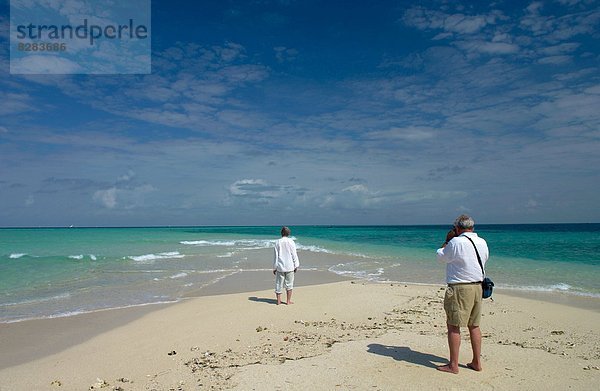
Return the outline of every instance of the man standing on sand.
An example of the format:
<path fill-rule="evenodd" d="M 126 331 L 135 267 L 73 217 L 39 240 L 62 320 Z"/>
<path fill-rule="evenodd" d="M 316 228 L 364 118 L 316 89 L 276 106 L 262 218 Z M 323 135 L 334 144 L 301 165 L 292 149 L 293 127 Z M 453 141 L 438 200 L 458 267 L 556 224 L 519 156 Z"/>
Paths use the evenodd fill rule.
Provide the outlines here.
<path fill-rule="evenodd" d="M 276 286 L 275 291 L 277 299 L 277 305 L 281 304 L 282 287 L 285 286 L 287 296 L 286 305 L 294 304 L 291 300 L 295 273 L 299 266 L 299 262 L 295 242 L 290 238 L 291 230 L 287 227 L 283 226 L 281 230 L 281 238 L 275 242 L 274 252 L 273 273 L 275 276 Z"/>
<path fill-rule="evenodd" d="M 448 342 L 450 354 L 450 363 L 436 368 L 441 371 L 457 374 L 459 370 L 458 362 L 461 339 L 460 328 L 467 326 L 469 331 L 473 357 L 467 367 L 476 371 L 482 371 L 481 357 L 481 331 L 479 327 L 481 318 L 482 304 L 482 288 L 481 283 L 484 277 L 482 269 L 479 264 L 474 246 L 478 250 L 483 266 L 489 258 L 489 251 L 486 241 L 473 232 L 474 226 L 474 220 L 466 215 L 461 215 L 455 220 L 453 229 L 448 232 L 445 243 L 437 251 L 437 258 L 441 261 L 446 263 L 446 281 L 448 285 L 444 300 L 444 307 L 447 317 Z"/>

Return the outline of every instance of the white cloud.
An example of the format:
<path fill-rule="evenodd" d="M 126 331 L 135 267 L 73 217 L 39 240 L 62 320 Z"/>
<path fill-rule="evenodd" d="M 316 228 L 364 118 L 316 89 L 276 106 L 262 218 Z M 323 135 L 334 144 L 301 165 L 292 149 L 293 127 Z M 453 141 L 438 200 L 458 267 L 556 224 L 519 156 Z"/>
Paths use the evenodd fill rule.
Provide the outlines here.
<path fill-rule="evenodd" d="M 446 17 L 444 21 L 444 29 L 451 32 L 455 32 L 461 34 L 470 34 L 478 31 L 482 28 L 487 24 L 486 18 L 482 16 L 466 16 L 462 14 L 454 14 Z"/>
<path fill-rule="evenodd" d="M 22 58 L 11 59 L 10 66 L 10 72 L 13 74 L 64 74 L 83 73 L 83 70 L 79 64 L 66 58 L 53 55 L 29 55 Z"/>
<path fill-rule="evenodd" d="M 581 46 L 581 43 L 572 42 L 570 43 L 565 43 L 544 47 L 539 50 L 539 54 L 549 56 L 561 55 L 567 53 L 571 53 Z"/>
<path fill-rule="evenodd" d="M 519 46 L 515 44 L 502 42 L 489 42 L 481 40 L 472 40 L 468 41 L 458 41 L 454 43 L 459 47 L 469 52 L 478 52 L 488 54 L 492 54 L 504 55 L 513 54 L 519 52 Z"/>
<path fill-rule="evenodd" d="M 598 106 L 600 103 L 600 99 L 598 95 L 593 93 L 558 92 L 553 95 L 549 96 L 547 100 L 532 108 L 533 112 L 541 114 L 541 120 L 535 125 L 539 128 L 547 132 L 551 132 L 555 129 L 566 128 L 578 124 L 586 124 L 582 129 L 588 129 L 585 133 L 576 135 L 581 137 L 591 131 L 590 135 L 594 134 L 593 129 L 597 130 L 600 123 L 600 115 L 598 112 Z M 577 136 L 573 133 L 572 136 Z"/>
<path fill-rule="evenodd" d="M 600 84 L 596 84 L 596 85 L 589 87 L 584 90 L 584 93 L 589 94 L 591 94 L 600 95 Z"/>
<path fill-rule="evenodd" d="M 407 192 L 398 196 L 399 199 L 403 202 L 410 203 L 415 202 L 437 200 L 460 199 L 467 197 L 468 193 L 464 191 L 458 191 L 446 190 L 442 191 L 436 190 L 420 190 L 418 191 L 413 191 Z"/>
<path fill-rule="evenodd" d="M 539 37 L 542 41 L 550 43 L 556 43 L 567 40 L 581 34 L 594 34 L 597 28 L 597 25 L 600 20 L 600 13 L 595 10 L 562 14 L 559 18 L 554 15 L 542 15 L 543 6 L 541 2 L 534 2 L 526 9 L 530 12 L 520 20 L 520 27 L 530 31 L 535 37 Z"/>
<path fill-rule="evenodd" d="M 436 35 L 431 39 L 435 41 L 447 39 L 453 37 L 453 34 L 450 32 L 443 32 Z"/>
<path fill-rule="evenodd" d="M 360 193 L 363 194 L 370 194 L 369 190 L 368 189 L 365 185 L 361 184 L 356 184 L 342 189 L 342 192 Z"/>
<path fill-rule="evenodd" d="M 235 43 L 230 42 L 222 46 L 213 46 L 214 51 L 221 61 L 225 63 L 229 63 L 239 58 L 245 57 L 245 49 L 242 45 Z"/>
<path fill-rule="evenodd" d="M 564 5 L 571 6 L 584 3 L 587 4 L 594 4 L 592 3 L 596 0 L 557 0 L 560 4 Z"/>
<path fill-rule="evenodd" d="M 0 115 L 11 115 L 29 111 L 37 111 L 37 110 L 30 95 L 26 93 L 16 93 L 12 92 L 0 91 L 0 102 L 3 102 L 0 106 Z"/>
<path fill-rule="evenodd" d="M 372 191 L 366 186 L 361 184 L 347 187 L 339 191 L 332 191 L 322 197 L 319 206 L 321 208 L 333 210 L 345 210 L 349 209 L 364 210 L 376 210 L 384 205 L 389 208 L 392 207 L 399 208 L 417 203 L 435 201 L 441 202 L 444 201 L 464 199 L 468 196 L 467 192 L 460 190 L 401 190 L 397 188 L 393 191 L 386 192 L 380 191 Z"/>
<path fill-rule="evenodd" d="M 136 175 L 134 171 L 132 170 L 128 170 L 128 172 L 118 178 L 118 182 L 128 182 L 132 180 L 135 176 Z"/>
<path fill-rule="evenodd" d="M 430 127 L 426 127 L 410 126 L 411 127 L 400 128 L 396 127 L 383 131 L 373 131 L 366 134 L 366 138 L 381 139 L 389 141 L 399 140 L 416 142 L 426 140 L 434 137 L 436 130 Z"/>
<path fill-rule="evenodd" d="M 293 186 L 277 185 L 273 185 L 262 179 L 241 179 L 243 180 L 238 180 L 229 186 L 229 195 L 235 197 L 239 197 L 247 199 L 262 200 L 273 199 L 278 198 L 293 190 Z"/>
<path fill-rule="evenodd" d="M 556 10 L 545 9 L 543 2 L 533 2 L 526 9 L 525 15 L 518 19 L 510 19 L 500 11 L 492 10 L 480 15 L 468 15 L 447 11 L 433 10 L 422 7 L 414 7 L 405 12 L 403 20 L 406 25 L 425 31 L 439 31 L 432 39 L 438 41 L 444 39 L 449 40 L 450 44 L 457 47 L 471 56 L 482 55 L 516 55 L 523 59 L 532 60 L 545 65 L 565 65 L 571 60 L 566 55 L 573 54 L 582 44 L 574 41 L 574 37 L 581 35 L 594 35 L 600 20 L 600 13 L 593 9 L 555 15 L 550 13 Z"/>
<path fill-rule="evenodd" d="M 275 56 L 276 58 L 279 63 L 288 62 L 294 61 L 297 57 L 299 53 L 298 49 L 283 47 L 285 46 L 279 46 L 273 48 L 275 52 Z"/>
<path fill-rule="evenodd" d="M 269 69 L 265 66 L 247 62 L 244 49 L 240 44 L 229 43 L 221 47 L 200 47 L 194 44 L 182 44 L 153 54 L 153 75 L 76 79 L 53 79 L 54 85 L 70 96 L 97 109 L 103 110 L 109 113 L 171 127 L 180 127 L 192 130 L 213 133 L 220 133 L 226 129 L 230 123 L 222 121 L 215 114 L 227 103 L 231 113 L 240 107 L 231 97 L 238 89 L 259 83 L 269 77 Z M 43 83 L 49 83 L 47 78 L 39 81 Z M 238 116 L 238 122 L 245 119 Z M 30 79 L 37 82 L 37 78 Z"/>
<path fill-rule="evenodd" d="M 117 187 L 113 187 L 108 189 L 96 191 L 93 196 L 94 201 L 99 203 L 106 208 L 111 209 L 115 208 L 117 204 Z"/>
<path fill-rule="evenodd" d="M 25 206 L 31 206 L 35 203 L 35 199 L 33 195 L 28 195 L 28 196 L 25 201 Z"/>
<path fill-rule="evenodd" d="M 599 70 L 595 68 L 583 68 L 585 69 L 580 69 L 573 72 L 570 72 L 557 74 L 553 77 L 557 80 L 568 82 L 578 79 L 583 79 L 595 74 Z"/>
<path fill-rule="evenodd" d="M 256 113 L 249 112 L 246 110 L 224 110 L 220 112 L 219 111 L 218 116 L 219 120 L 226 124 L 233 125 L 231 126 L 253 130 L 257 128 L 262 128 L 268 124 L 268 120 Z"/>
<path fill-rule="evenodd" d="M 530 4 L 530 5 L 526 7 L 526 10 L 531 14 L 538 14 L 539 12 L 543 7 L 543 3 L 540 1 L 535 1 Z"/>
<path fill-rule="evenodd" d="M 540 64 L 553 65 L 561 65 L 566 64 L 572 61 L 572 56 L 560 55 L 562 56 L 551 56 L 545 57 L 538 59 L 538 63 Z"/>
<path fill-rule="evenodd" d="M 371 191 L 365 184 L 356 184 L 344 188 L 340 190 L 333 190 L 323 195 L 319 196 L 318 195 L 314 201 L 318 204 L 320 208 L 327 209 L 334 211 L 339 209 L 343 210 L 352 209 L 356 209 L 356 210 L 373 208 L 383 201 L 378 192 Z"/>
<path fill-rule="evenodd" d="M 231 195 L 238 196 L 242 196 L 256 193 L 259 188 L 267 186 L 266 180 L 258 179 L 243 179 L 235 182 L 229 186 L 229 191 Z M 264 194 L 262 191 L 258 190 L 258 194 Z"/>
<path fill-rule="evenodd" d="M 525 207 L 528 209 L 537 209 L 539 206 L 539 202 L 536 200 L 532 198 L 530 198 L 527 202 Z"/>
<path fill-rule="evenodd" d="M 460 13 L 456 13 L 452 14 L 436 10 L 430 10 L 423 7 L 414 7 L 407 10 L 402 19 L 405 24 L 424 30 L 442 30 L 449 34 L 467 35 L 476 33 L 488 25 L 496 23 L 497 19 L 503 17 L 496 10 L 486 15 L 467 15 Z"/>
<path fill-rule="evenodd" d="M 114 209 L 118 206 L 124 209 L 133 209 L 144 205 L 144 198 L 146 194 L 156 191 L 155 187 L 148 184 L 136 185 L 132 185 L 131 182 L 135 175 L 131 170 L 130 172 L 119 178 L 116 185 L 109 188 L 95 191 L 92 198 L 96 202 L 108 209 Z"/>

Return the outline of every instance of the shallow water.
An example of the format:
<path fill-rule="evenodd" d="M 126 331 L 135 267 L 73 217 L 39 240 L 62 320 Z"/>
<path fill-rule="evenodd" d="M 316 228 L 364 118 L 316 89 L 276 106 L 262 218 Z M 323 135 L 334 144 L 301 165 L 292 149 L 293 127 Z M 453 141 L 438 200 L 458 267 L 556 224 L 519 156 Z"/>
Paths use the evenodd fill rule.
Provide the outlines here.
<path fill-rule="evenodd" d="M 157 228 L 84 228 L 0 229 L 0 323 L 31 318 L 61 316 L 101 309 L 173 301 L 240 270 L 256 270 L 269 272 L 272 265 L 272 244 L 278 237 L 279 227 L 161 227 Z M 491 257 L 486 270 L 499 288 L 540 291 L 558 291 L 566 294 L 600 297 L 600 224 L 565 224 L 557 225 L 480 225 L 476 231 L 489 242 Z M 345 227 L 299 226 L 291 229 L 298 246 L 302 268 L 323 271 L 376 281 L 397 281 L 419 283 L 444 283 L 444 267 L 435 260 L 435 250 L 444 239 L 448 226 L 385 226 Z"/>

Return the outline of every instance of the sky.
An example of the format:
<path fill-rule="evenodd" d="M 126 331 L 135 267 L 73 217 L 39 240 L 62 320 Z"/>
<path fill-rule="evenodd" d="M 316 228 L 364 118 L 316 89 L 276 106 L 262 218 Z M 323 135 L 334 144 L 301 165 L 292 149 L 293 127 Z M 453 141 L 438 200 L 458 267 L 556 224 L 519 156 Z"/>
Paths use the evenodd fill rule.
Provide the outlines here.
<path fill-rule="evenodd" d="M 450 224 L 459 213 L 471 214 L 477 223 L 543 223 L 600 222 L 600 2 L 584 0 L 506 1 L 335 1 L 289 0 L 151 1 L 151 74 L 81 75 L 18 75 L 9 73 L 9 0 L 0 0 L 0 227 L 55 226 Z M 60 6 L 74 0 L 55 0 Z"/>

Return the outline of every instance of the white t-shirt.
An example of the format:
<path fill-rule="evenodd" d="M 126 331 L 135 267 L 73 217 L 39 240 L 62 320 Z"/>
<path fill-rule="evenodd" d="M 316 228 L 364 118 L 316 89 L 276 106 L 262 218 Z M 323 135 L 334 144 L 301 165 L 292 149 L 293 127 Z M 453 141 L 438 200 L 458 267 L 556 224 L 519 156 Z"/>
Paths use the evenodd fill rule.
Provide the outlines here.
<path fill-rule="evenodd" d="M 294 271 L 299 265 L 299 261 L 297 253 L 296 246 L 293 240 L 288 237 L 284 236 L 276 241 L 274 249 L 274 255 L 273 270 L 276 270 L 280 272 L 287 272 Z"/>
<path fill-rule="evenodd" d="M 486 241 L 473 232 L 466 232 L 454 238 L 443 248 L 437 250 L 437 259 L 446 263 L 446 283 L 461 283 L 478 282 L 483 280 L 483 274 L 473 245 L 468 239 L 462 236 L 468 236 L 476 245 L 482 262 L 484 267 L 489 257 L 489 251 Z"/>

